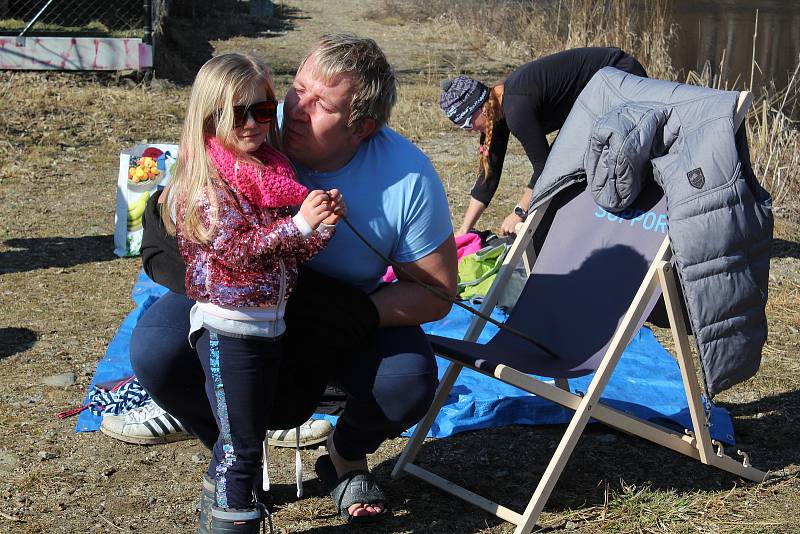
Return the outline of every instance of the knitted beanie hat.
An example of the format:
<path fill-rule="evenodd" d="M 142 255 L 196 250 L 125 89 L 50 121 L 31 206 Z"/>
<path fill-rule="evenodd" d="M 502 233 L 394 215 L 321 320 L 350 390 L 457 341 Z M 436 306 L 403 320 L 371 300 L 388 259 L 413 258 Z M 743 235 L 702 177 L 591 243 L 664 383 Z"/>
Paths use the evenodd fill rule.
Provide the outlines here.
<path fill-rule="evenodd" d="M 440 97 L 440 106 L 449 119 L 459 126 L 463 125 L 468 118 L 489 98 L 489 88 L 480 82 L 469 77 L 461 75 L 451 80 L 445 80 L 440 83 L 443 91 Z"/>

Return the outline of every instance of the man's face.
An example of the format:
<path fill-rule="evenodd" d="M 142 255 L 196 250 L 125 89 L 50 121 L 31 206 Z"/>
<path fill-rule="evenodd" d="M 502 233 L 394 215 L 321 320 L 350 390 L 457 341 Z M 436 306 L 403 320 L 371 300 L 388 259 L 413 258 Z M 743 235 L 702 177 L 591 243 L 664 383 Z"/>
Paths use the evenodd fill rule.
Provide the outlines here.
<path fill-rule="evenodd" d="M 347 123 L 350 113 L 350 106 L 354 90 L 353 82 L 349 77 L 342 75 L 326 82 L 314 75 L 316 59 L 312 54 L 298 72 L 292 86 L 286 96 L 284 106 L 283 143 L 284 149 L 288 156 L 303 166 L 313 170 L 324 172 L 338 170 L 350 161 L 364 137 L 360 132 L 361 128 L 348 128 Z"/>

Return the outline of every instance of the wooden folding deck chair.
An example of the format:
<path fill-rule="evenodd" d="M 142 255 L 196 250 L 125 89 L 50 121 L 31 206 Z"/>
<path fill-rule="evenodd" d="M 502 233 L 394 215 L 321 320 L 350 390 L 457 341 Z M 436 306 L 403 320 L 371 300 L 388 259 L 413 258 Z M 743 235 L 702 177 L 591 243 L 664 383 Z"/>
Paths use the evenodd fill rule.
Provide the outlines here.
<path fill-rule="evenodd" d="M 517 265 L 522 260 L 530 277 L 506 324 L 544 343 L 559 355 L 556 359 L 530 342 L 501 329 L 486 345 L 474 343 L 486 323 L 476 315 L 462 341 L 429 335 L 436 353 L 450 361 L 430 410 L 417 427 L 392 472 L 393 479 L 407 472 L 467 501 L 492 514 L 517 525 L 515 533 L 530 533 L 590 418 L 756 482 L 764 480 L 767 474 L 752 467 L 745 452 L 742 462 L 725 455 L 722 445 L 712 439 L 691 350 L 676 276 L 670 264 L 672 253 L 666 231 L 666 210 L 662 190 L 653 183 L 624 214 L 612 215 L 599 208 L 581 183 L 564 190 L 548 203 L 557 211 L 538 256 L 533 252 L 532 237 L 549 206 L 540 206 L 527 217 L 481 309 L 487 315 L 495 306 L 500 291 Z M 522 515 L 491 501 L 412 463 L 461 370 L 465 366 L 576 411 Z M 600 401 L 602 394 L 627 344 L 644 322 L 663 293 L 693 427 L 683 433 L 614 409 Z M 595 372 L 584 395 L 570 393 L 568 379 Z M 739 99 L 735 128 L 740 125 L 753 96 L 743 92 Z M 536 376 L 555 379 L 546 382 Z"/>

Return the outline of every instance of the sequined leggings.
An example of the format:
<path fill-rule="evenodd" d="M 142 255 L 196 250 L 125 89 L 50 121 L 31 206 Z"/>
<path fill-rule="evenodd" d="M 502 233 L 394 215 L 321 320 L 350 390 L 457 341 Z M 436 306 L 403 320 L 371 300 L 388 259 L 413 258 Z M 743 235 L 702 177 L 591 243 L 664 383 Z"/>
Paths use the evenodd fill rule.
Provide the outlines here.
<path fill-rule="evenodd" d="M 204 330 L 196 345 L 198 355 L 206 377 L 206 393 L 220 431 L 214 447 L 209 473 L 214 475 L 216 483 L 215 503 L 218 507 L 232 509 L 251 509 L 254 505 L 252 489 L 261 464 L 262 443 L 267 429 L 267 423 L 272 407 L 280 362 L 280 342 L 266 338 L 250 339 L 240 339 Z"/>

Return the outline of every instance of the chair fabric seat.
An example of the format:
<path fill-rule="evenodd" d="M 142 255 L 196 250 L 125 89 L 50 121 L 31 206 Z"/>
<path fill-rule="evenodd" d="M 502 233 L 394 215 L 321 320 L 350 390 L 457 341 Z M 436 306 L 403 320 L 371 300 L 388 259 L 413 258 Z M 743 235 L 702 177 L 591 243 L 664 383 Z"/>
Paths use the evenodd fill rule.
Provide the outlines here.
<path fill-rule="evenodd" d="M 527 374 L 553 378 L 573 378 L 592 373 L 596 370 L 595 359 L 573 355 L 560 354 L 556 359 L 528 341 L 510 334 L 498 335 L 485 345 L 433 335 L 426 336 L 437 354 L 492 375 L 498 365 L 502 364 Z"/>
<path fill-rule="evenodd" d="M 640 194 L 633 208 L 615 216 L 598 209 L 584 183 L 579 183 L 561 192 L 551 207 L 556 213 L 532 272 L 507 322 L 509 326 L 543 343 L 559 356 L 554 358 L 530 342 L 502 329 L 486 345 L 428 335 L 435 351 L 439 354 L 491 374 L 499 363 L 528 374 L 552 378 L 574 378 L 594 372 L 600 363 L 658 248 L 666 235 L 666 226 L 655 231 L 642 224 L 646 217 L 666 221 L 666 206 L 661 189 L 653 184 Z M 642 317 L 637 318 L 639 328 L 658 300 L 660 293 L 651 298 Z"/>

